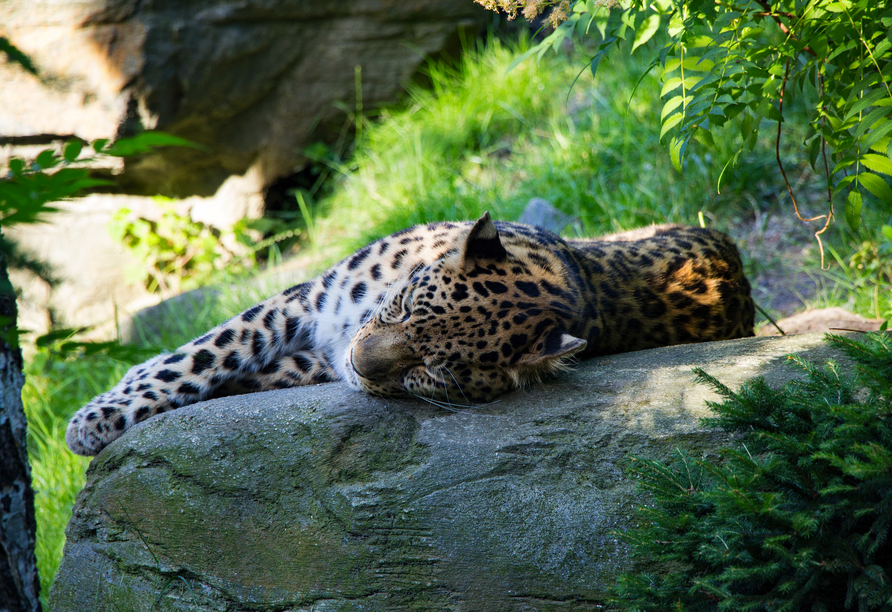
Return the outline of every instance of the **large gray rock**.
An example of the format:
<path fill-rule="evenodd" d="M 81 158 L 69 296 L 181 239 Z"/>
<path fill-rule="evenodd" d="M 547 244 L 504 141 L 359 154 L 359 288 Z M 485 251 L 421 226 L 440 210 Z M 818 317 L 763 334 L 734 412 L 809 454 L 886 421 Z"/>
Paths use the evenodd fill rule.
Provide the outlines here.
<path fill-rule="evenodd" d="M 53 611 L 172 610 L 350 611 L 357 610 L 592 610 L 627 563 L 626 551 L 613 532 L 626 528 L 636 499 L 635 484 L 622 472 L 631 453 L 662 458 L 676 447 L 707 454 L 727 443 L 727 435 L 701 426 L 712 391 L 693 382 L 692 367 L 702 367 L 733 388 L 759 374 L 778 385 L 797 373 L 785 364 L 787 353 L 798 352 L 821 363 L 831 355 L 818 334 L 781 338 L 761 338 L 651 350 L 592 360 L 561 379 L 471 410 L 445 411 L 415 400 L 380 400 L 335 384 L 210 401 L 157 417 L 131 430 L 94 459 L 68 528 L 64 559 L 50 597 Z"/>
<path fill-rule="evenodd" d="M 469 0 L 349 0 L 338 2 L 295 0 L 145 0 L 4 0 L 0 4 L 4 31 L 13 43 L 31 56 L 44 78 L 37 80 L 12 64 L 0 61 L 0 135 L 74 134 L 89 139 L 126 134 L 140 128 L 159 129 L 190 138 L 209 147 L 209 153 L 170 148 L 140 161 L 129 161 L 119 182 L 138 192 L 211 195 L 231 175 L 244 175 L 245 185 L 229 185 L 228 196 L 253 193 L 300 164 L 302 149 L 325 133 L 324 128 L 344 125 L 347 115 L 333 105 L 340 101 L 352 109 L 356 98 L 356 68 L 360 66 L 364 108 L 394 101 L 401 86 L 427 57 L 458 46 L 460 32 L 470 28 L 475 34 L 487 13 Z"/>

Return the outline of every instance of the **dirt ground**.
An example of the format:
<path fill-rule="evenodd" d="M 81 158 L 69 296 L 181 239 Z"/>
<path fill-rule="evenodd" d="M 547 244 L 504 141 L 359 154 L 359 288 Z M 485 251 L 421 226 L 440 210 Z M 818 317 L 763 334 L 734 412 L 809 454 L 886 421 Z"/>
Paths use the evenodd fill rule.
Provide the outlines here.
<path fill-rule="evenodd" d="M 809 307 L 818 294 L 820 271 L 820 251 L 811 224 L 802 223 L 791 211 L 757 213 L 739 225 L 737 231 L 732 231 L 750 268 L 749 274 L 754 301 L 776 319 L 777 327 L 767 320 L 757 325 L 757 335 L 780 335 L 779 327 L 787 334 L 834 331 L 877 331 L 883 321 L 876 319 L 867 319 L 838 307 L 813 309 Z"/>

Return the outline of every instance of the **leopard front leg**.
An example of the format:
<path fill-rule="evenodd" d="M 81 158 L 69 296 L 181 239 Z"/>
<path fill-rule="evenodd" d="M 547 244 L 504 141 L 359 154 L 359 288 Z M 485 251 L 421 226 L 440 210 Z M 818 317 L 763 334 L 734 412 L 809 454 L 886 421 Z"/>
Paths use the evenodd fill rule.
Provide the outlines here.
<path fill-rule="evenodd" d="M 228 383 L 235 383 L 244 388 L 258 391 L 327 381 L 338 377 L 325 358 L 311 347 L 314 323 L 304 301 L 291 298 L 296 292 L 306 293 L 302 285 L 269 299 L 222 324 L 208 333 L 182 346 L 175 353 L 159 355 L 130 369 L 114 388 L 97 396 L 73 416 L 66 431 L 66 442 L 74 453 L 93 456 L 134 425 L 154 415 L 213 397 L 216 391 Z"/>

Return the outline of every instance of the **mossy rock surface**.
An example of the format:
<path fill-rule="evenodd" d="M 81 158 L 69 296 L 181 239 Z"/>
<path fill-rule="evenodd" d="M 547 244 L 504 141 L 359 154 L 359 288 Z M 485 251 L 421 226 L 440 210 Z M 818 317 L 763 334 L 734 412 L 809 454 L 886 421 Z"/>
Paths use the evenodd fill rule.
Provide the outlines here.
<path fill-rule="evenodd" d="M 67 532 L 65 556 L 50 598 L 53 611 L 198 610 L 322 611 L 383 610 L 591 610 L 602 602 L 617 573 L 627 567 L 626 552 L 614 533 L 627 527 L 636 487 L 622 472 L 630 454 L 663 458 L 676 446 L 707 455 L 728 444 L 728 435 L 701 426 L 712 391 L 694 383 L 692 368 L 701 367 L 733 388 L 760 374 L 776 385 L 798 374 L 785 358 L 796 351 L 819 363 L 835 356 L 818 334 L 779 338 L 761 338 L 642 351 L 588 361 L 556 381 L 505 396 L 486 406 L 449 412 L 415 400 L 374 398 L 336 384 L 233 397 L 198 404 L 148 420 L 105 449 L 92 463 Z"/>

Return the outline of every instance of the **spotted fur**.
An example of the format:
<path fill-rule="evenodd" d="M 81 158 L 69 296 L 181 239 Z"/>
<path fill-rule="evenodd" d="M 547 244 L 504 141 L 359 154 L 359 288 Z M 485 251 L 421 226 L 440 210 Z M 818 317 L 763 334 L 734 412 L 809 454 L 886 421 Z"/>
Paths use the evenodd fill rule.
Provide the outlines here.
<path fill-rule="evenodd" d="M 726 236 L 713 230 L 667 224 L 591 240 L 563 240 L 546 230 L 514 223 L 495 223 L 486 214 L 476 222 L 437 223 L 407 229 L 370 244 L 312 280 L 263 301 L 176 350 L 133 367 L 113 389 L 96 397 L 72 418 L 65 438 L 75 454 L 94 455 L 132 426 L 156 414 L 219 395 L 344 380 L 354 388 L 378 395 L 410 394 L 447 406 L 486 401 L 564 368 L 570 359 L 686 343 L 753 336 L 754 307 L 736 248 Z"/>

